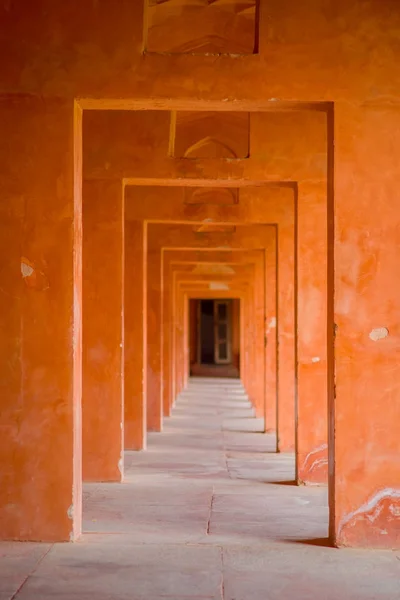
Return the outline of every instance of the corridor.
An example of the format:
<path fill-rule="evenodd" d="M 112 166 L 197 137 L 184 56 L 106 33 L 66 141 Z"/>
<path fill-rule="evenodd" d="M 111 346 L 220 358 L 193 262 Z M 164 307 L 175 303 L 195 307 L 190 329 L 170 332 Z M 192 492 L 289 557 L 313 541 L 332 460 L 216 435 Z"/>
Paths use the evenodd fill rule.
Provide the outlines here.
<path fill-rule="evenodd" d="M 263 421 L 257 419 L 238 380 L 193 378 L 178 400 L 170 418 L 165 420 L 163 433 L 150 433 L 147 452 L 126 452 L 125 482 L 110 484 L 93 483 L 84 485 L 84 535 L 78 543 L 70 544 L 1 543 L 0 600 L 45 600 L 56 597 L 61 600 L 154 600 L 168 599 L 278 600 L 397 600 L 400 596 L 400 552 L 386 551 L 338 550 L 326 546 L 328 515 L 326 487 L 298 487 L 291 484 L 294 477 L 293 454 L 276 454 L 274 435 L 262 433 Z"/>

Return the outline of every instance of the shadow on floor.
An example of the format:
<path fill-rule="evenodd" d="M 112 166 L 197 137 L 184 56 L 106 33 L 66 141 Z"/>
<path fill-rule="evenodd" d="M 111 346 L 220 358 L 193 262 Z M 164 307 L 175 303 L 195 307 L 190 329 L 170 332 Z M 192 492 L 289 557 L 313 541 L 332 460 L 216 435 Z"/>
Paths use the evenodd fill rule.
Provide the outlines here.
<path fill-rule="evenodd" d="M 328 537 L 324 538 L 303 539 L 299 539 L 295 540 L 291 539 L 283 540 L 283 541 L 291 544 L 295 543 L 295 544 L 315 546 L 318 547 L 325 547 L 334 548 L 333 544 L 332 543 Z"/>

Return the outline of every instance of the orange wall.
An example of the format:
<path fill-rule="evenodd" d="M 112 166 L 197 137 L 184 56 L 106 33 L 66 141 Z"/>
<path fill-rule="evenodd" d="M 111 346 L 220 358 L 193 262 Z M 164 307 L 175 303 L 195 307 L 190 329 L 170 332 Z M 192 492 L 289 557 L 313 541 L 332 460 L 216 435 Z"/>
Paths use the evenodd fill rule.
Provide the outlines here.
<path fill-rule="evenodd" d="M 0 347 L 1 380 L 0 497 L 0 535 L 4 539 L 54 541 L 75 539 L 81 532 L 81 433 L 80 422 L 81 400 L 81 263 L 82 241 L 80 188 L 73 183 L 80 178 L 80 111 L 75 111 L 72 102 L 61 100 L 44 101 L 33 97 L 0 98 L 0 129 L 8 145 L 3 147 L 1 166 L 1 190 L 0 248 L 2 281 L 0 299 L 1 336 Z"/>
<path fill-rule="evenodd" d="M 83 481 L 121 481 L 123 472 L 124 404 L 124 224 L 124 197 L 121 181 L 85 181 L 83 188 L 83 226 L 85 233 L 83 240 L 83 307 L 82 318 L 83 340 L 83 380 L 82 403 L 83 454 Z"/>
<path fill-rule="evenodd" d="M 353 0 L 315 0 L 305 12 L 297 0 L 261 0 L 259 20 L 259 57 L 246 56 L 235 59 L 228 55 L 189 55 L 184 53 L 171 57 L 166 54 L 145 54 L 144 2 L 105 0 L 94 3 L 83 3 L 79 0 L 71 0 L 67 3 L 56 3 L 51 0 L 42 0 L 41 4 L 7 3 L 1 6 L 0 18 L 4 33 L 0 50 L 4 60 L 0 92 L 53 95 L 84 98 L 84 106 L 122 107 L 137 99 L 155 98 L 159 106 L 168 99 L 201 100 L 218 103 L 227 98 L 235 100 L 236 109 L 247 101 L 258 103 L 262 100 L 336 101 L 361 99 L 374 100 L 378 89 L 380 97 L 397 97 L 400 86 L 400 75 L 395 67 L 398 52 L 397 39 L 400 28 L 400 15 L 397 5 L 392 2 Z M 32 26 L 36 19 L 40 21 L 40 28 Z M 369 54 L 372 46 L 377 51 Z M 49 56 L 58 58 L 49 62 Z"/>
<path fill-rule="evenodd" d="M 146 132 L 131 125 L 144 152 L 113 150 L 98 162 L 96 138 L 88 139 L 93 151 L 85 161 L 85 176 L 95 178 L 109 169 L 111 178 L 134 177 L 191 178 L 193 183 L 223 180 L 240 184 L 258 183 L 270 166 L 284 164 L 281 172 L 271 169 L 273 180 L 293 184 L 310 203 L 310 188 L 301 188 L 301 183 L 323 182 L 327 173 L 328 266 L 320 277 L 302 271 L 295 280 L 293 245 L 289 235 L 299 236 L 297 248 L 310 248 L 323 210 L 315 212 L 306 229 L 279 231 L 278 253 L 292 261 L 285 286 L 279 289 L 278 334 L 291 343 L 279 349 L 279 427 L 282 443 L 293 438 L 293 424 L 281 427 L 283 415 L 294 415 L 293 381 L 282 377 L 282 365 L 296 365 L 293 347 L 295 327 L 283 306 L 293 302 L 302 282 L 309 282 L 298 308 L 299 318 L 309 297 L 317 306 L 314 315 L 324 315 L 319 299 L 326 285 L 329 290 L 328 323 L 331 533 L 337 544 L 400 546 L 395 519 L 399 502 L 397 428 L 400 415 L 400 392 L 397 384 L 398 292 L 398 212 L 396 204 L 399 144 L 398 133 L 400 11 L 397 2 L 377 0 L 314 0 L 306 10 L 297 0 L 261 0 L 258 37 L 246 23 L 232 23 L 232 31 L 246 30 L 246 45 L 234 34 L 231 41 L 241 56 L 223 55 L 232 49 L 221 33 L 214 41 L 221 52 L 213 55 L 205 42 L 209 25 L 221 23 L 217 6 L 210 5 L 194 20 L 189 4 L 173 18 L 174 29 L 183 32 L 171 40 L 168 2 L 154 9 L 149 19 L 144 19 L 144 3 L 128 0 L 91 2 L 42 0 L 36 3 L 4 1 L 0 7 L 2 72 L 0 84 L 2 136 L 8 141 L 1 162 L 4 276 L 2 364 L 5 393 L 3 463 L 19 467 L 5 472 L 5 507 L 0 525 L 5 536 L 63 540 L 80 534 L 81 248 L 80 109 L 158 109 L 152 114 L 137 113 L 134 119 L 159 119 L 159 128 L 147 144 Z M 232 161 L 211 154 L 197 159 L 171 158 L 181 142 L 179 117 L 174 128 L 167 110 L 189 113 L 199 109 L 263 113 L 249 130 L 267 132 L 258 142 L 250 139 L 256 161 L 244 157 L 241 117 L 237 140 L 227 140 L 225 123 L 219 125 Z M 322 101 L 328 102 L 328 156 L 313 150 L 301 165 L 291 151 L 296 147 L 302 154 L 315 139 L 313 130 L 271 153 L 269 142 L 280 135 L 268 111 L 310 107 L 318 110 Z M 310 321 L 298 318 L 299 391 L 311 389 L 316 400 L 302 415 L 318 415 L 305 431 L 320 431 L 313 424 L 325 423 L 320 401 L 325 380 L 322 336 L 316 335 L 316 346 L 306 339 Z M 146 323 L 138 324 L 128 317 L 127 367 L 129 398 L 140 398 L 145 390 Z M 145 291 L 141 284 L 126 291 L 128 309 L 146 317 Z M 304 465 L 326 464 L 326 452 L 319 457 L 315 439 L 304 436 Z M 134 232 L 132 262 L 138 259 L 137 281 L 146 281 L 141 232 Z M 141 431 L 145 428 L 143 415 L 128 406 L 126 416 L 130 440 L 134 421 Z M 204 54 L 187 54 L 199 34 Z M 178 55 L 150 53 L 143 50 L 169 50 L 177 42 Z M 139 361 L 138 379 L 133 372 L 133 357 Z M 295 213 L 299 226 L 308 211 Z M 37 476 L 34 490 L 30 487 L 32 468 Z M 153 165 L 150 154 L 164 157 Z M 61 473 L 56 456 L 67 466 Z M 306 463 L 311 451 L 317 461 Z M 257 48 L 259 56 L 246 56 Z"/>

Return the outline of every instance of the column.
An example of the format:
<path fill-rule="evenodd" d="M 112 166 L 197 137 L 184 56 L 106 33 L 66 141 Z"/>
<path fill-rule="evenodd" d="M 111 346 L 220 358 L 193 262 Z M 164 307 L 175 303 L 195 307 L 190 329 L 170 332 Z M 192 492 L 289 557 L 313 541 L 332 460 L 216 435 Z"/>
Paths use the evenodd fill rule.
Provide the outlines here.
<path fill-rule="evenodd" d="M 298 483 L 327 483 L 328 473 L 327 415 L 328 411 L 327 400 L 327 223 L 327 181 L 316 182 L 299 183 L 298 194 L 298 279 L 297 287 L 298 297 L 297 331 L 298 329 L 297 384 L 296 479 Z"/>
<path fill-rule="evenodd" d="M 335 107 L 334 141 L 335 157 L 334 188 L 335 192 L 334 265 L 334 280 L 329 280 L 331 298 L 334 284 L 335 360 L 335 399 L 333 395 L 333 373 L 330 369 L 329 433 L 330 455 L 330 532 L 335 545 L 342 546 L 400 548 L 399 516 L 400 512 L 399 445 L 400 401 L 399 368 L 400 327 L 399 276 L 400 265 L 399 250 L 400 215 L 397 202 L 400 144 L 400 113 L 397 105 L 388 103 L 381 106 L 377 103 L 361 106 L 338 103 Z M 333 204 L 330 196 L 329 215 L 332 235 Z M 333 324 L 330 320 L 329 348 L 332 348 Z M 329 256 L 332 260 L 332 245 Z"/>
<path fill-rule="evenodd" d="M 288 218 L 286 222 L 278 227 L 278 301 L 277 323 L 278 331 L 278 406 L 277 417 L 277 452 L 293 452 L 295 448 L 295 262 L 294 223 Z"/>
<path fill-rule="evenodd" d="M 266 390 L 265 395 L 265 428 L 266 432 L 272 432 L 276 431 L 277 408 L 277 332 L 276 324 L 277 304 L 277 258 L 276 245 L 277 241 L 276 230 L 274 227 L 271 242 L 265 252 L 265 294 L 266 318 L 265 331 L 266 335 L 265 378 L 266 378 L 265 385 Z"/>
<path fill-rule="evenodd" d="M 189 301 L 187 296 L 185 293 L 184 298 L 183 326 L 184 328 L 184 360 L 183 367 L 184 365 L 183 382 L 183 390 L 187 387 L 189 379 L 190 367 L 190 324 L 189 305 Z"/>
<path fill-rule="evenodd" d="M 165 417 L 170 416 L 172 403 L 172 354 L 171 317 L 172 307 L 170 274 L 166 264 L 163 265 L 163 288 L 162 292 L 163 312 L 163 321 L 162 325 L 163 329 L 163 387 L 163 413 Z"/>
<path fill-rule="evenodd" d="M 184 352 L 184 338 L 183 319 L 184 303 L 183 294 L 177 279 L 176 277 L 175 281 L 176 291 L 175 325 L 175 375 L 175 395 L 174 402 L 181 392 L 182 392 L 183 388 L 184 366 L 183 368 Z"/>
<path fill-rule="evenodd" d="M 1 441 L 0 446 L 0 534 L 2 539 L 52 542 L 73 540 L 80 536 L 81 528 L 81 261 L 82 256 L 81 199 L 81 110 L 73 102 L 49 98 L 19 97 L 0 98 L 0 130 L 7 143 L 1 159 L 0 226 L 0 270 L 1 274 L 0 317 L 1 321 L 0 354 Z"/>
<path fill-rule="evenodd" d="M 244 293 L 240 300 L 240 312 L 239 316 L 240 320 L 240 379 L 245 389 L 246 389 L 246 355 L 245 332 L 245 316 L 247 308 L 247 298 Z"/>
<path fill-rule="evenodd" d="M 251 307 L 253 300 L 253 296 L 251 286 L 249 285 L 247 290 L 246 297 L 244 304 L 243 319 L 243 345 L 244 349 L 243 356 L 243 367 L 244 377 L 243 381 L 245 388 L 250 400 L 251 400 L 252 391 L 251 384 L 251 349 L 252 345 L 251 318 Z"/>
<path fill-rule="evenodd" d="M 83 481 L 121 481 L 123 476 L 124 373 L 124 234 L 124 195 L 121 181 L 84 181 L 83 188 L 83 386 L 82 409 L 83 444 Z"/>
<path fill-rule="evenodd" d="M 254 346 L 253 344 L 254 366 L 254 405 L 257 417 L 263 418 L 265 424 L 265 271 L 264 252 L 259 261 L 258 259 L 253 268 L 254 274 L 254 322 L 253 326 L 254 332 Z"/>
<path fill-rule="evenodd" d="M 147 363 L 147 427 L 148 431 L 156 431 L 158 432 L 162 430 L 162 390 L 161 345 L 162 340 L 161 329 L 162 329 L 161 318 L 161 249 L 149 251 L 147 257 L 147 354 L 148 358 Z"/>
<path fill-rule="evenodd" d="M 125 411 L 125 450 L 141 450 L 146 448 L 146 353 L 147 340 L 146 325 L 146 281 L 147 226 L 141 221 L 127 221 L 125 225 Z"/>
<path fill-rule="evenodd" d="M 178 296 L 176 288 L 175 276 L 170 268 L 171 288 L 172 292 L 171 305 L 171 372 L 171 411 L 175 403 L 177 394 L 177 365 L 176 361 L 177 345 L 177 300 Z"/>
<path fill-rule="evenodd" d="M 255 409 L 256 407 L 256 395 L 257 391 L 256 386 L 256 358 L 255 360 L 256 352 L 256 328 L 255 293 L 254 278 L 250 283 L 250 289 L 248 309 L 247 337 L 248 353 L 247 351 L 248 363 L 248 381 L 249 399 Z"/>

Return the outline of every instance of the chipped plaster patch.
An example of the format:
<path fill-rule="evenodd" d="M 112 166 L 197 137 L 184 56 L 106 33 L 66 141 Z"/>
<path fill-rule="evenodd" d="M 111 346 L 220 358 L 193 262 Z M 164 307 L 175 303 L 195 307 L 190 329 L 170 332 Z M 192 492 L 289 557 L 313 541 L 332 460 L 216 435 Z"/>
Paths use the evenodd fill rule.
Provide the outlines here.
<path fill-rule="evenodd" d="M 372 330 L 369 335 L 370 339 L 375 342 L 381 340 L 385 338 L 389 335 L 389 333 L 388 329 L 384 327 L 380 327 Z"/>
<path fill-rule="evenodd" d="M 49 287 L 49 283 L 47 278 L 45 274 L 37 269 L 34 263 L 22 255 L 21 260 L 20 267 L 23 281 L 24 281 L 28 288 L 37 290 L 38 291 L 46 291 Z"/>
<path fill-rule="evenodd" d="M 321 358 L 320 360 L 320 357 L 313 357 L 311 360 L 312 363 L 316 363 L 320 362 Z"/>
<path fill-rule="evenodd" d="M 30 265 L 22 260 L 21 263 L 21 273 L 23 278 L 30 277 L 34 272 L 34 270 L 31 265 Z"/>
<path fill-rule="evenodd" d="M 67 514 L 69 519 L 72 520 L 73 520 L 74 514 L 74 506 L 72 503 L 68 509 Z"/>
<path fill-rule="evenodd" d="M 272 317 L 268 323 L 268 327 L 271 328 L 269 329 L 276 328 L 276 324 L 277 322 L 276 317 Z"/>

